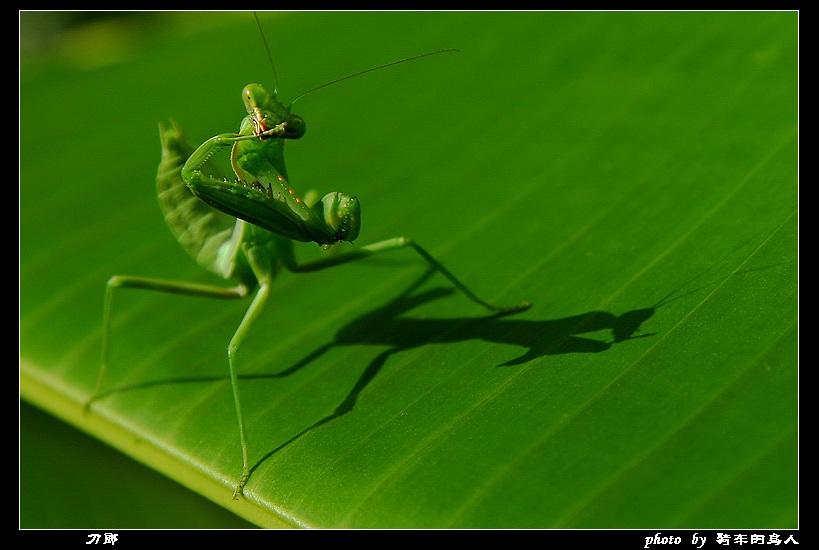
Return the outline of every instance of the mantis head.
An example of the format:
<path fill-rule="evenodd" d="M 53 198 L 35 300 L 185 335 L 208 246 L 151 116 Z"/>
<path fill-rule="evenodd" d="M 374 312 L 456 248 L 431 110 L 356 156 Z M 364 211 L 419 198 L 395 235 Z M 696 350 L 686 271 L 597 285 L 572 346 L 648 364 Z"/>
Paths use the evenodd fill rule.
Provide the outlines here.
<path fill-rule="evenodd" d="M 276 99 L 275 95 L 268 93 L 264 87 L 254 83 L 246 86 L 241 93 L 247 111 L 253 121 L 254 129 L 254 135 L 262 139 L 277 137 L 285 139 L 298 139 L 305 135 L 306 129 L 306 124 L 303 118 L 290 112 L 289 108 L 285 107 Z"/>

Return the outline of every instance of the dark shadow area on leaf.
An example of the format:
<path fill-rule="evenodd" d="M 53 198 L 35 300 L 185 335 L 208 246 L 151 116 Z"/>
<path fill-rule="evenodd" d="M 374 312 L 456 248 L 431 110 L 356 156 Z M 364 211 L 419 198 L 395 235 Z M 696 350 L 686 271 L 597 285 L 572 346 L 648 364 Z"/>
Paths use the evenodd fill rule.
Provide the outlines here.
<path fill-rule="evenodd" d="M 618 316 L 606 311 L 594 311 L 559 319 L 537 320 L 520 319 L 514 314 L 499 314 L 487 316 L 440 319 L 401 317 L 406 313 L 424 304 L 457 293 L 453 287 L 437 288 L 413 294 L 435 271 L 430 269 L 399 295 L 384 305 L 353 320 L 336 332 L 333 341 L 319 347 L 298 362 L 278 373 L 240 374 L 239 380 L 283 378 L 307 366 L 333 348 L 348 345 L 388 346 L 387 350 L 380 352 L 367 367 L 351 392 L 337 411 L 348 412 L 365 386 L 377 373 L 390 356 L 403 351 L 428 345 L 480 340 L 494 344 L 508 344 L 526 350 L 520 355 L 496 366 L 501 367 L 518 366 L 541 356 L 571 353 L 597 353 L 608 350 L 612 345 L 635 338 L 647 337 L 654 334 L 635 335 L 642 323 L 654 314 L 656 306 L 627 312 Z M 151 381 L 108 389 L 95 397 L 94 402 L 112 394 L 176 383 L 198 383 L 230 380 L 226 376 L 189 376 Z M 601 330 L 611 330 L 611 340 L 601 340 L 579 336 Z"/>
<path fill-rule="evenodd" d="M 250 468 L 251 474 L 268 459 L 307 433 L 344 415 L 353 410 L 361 393 L 393 356 L 401 352 L 429 345 L 481 340 L 489 344 L 504 344 L 524 350 L 515 357 L 496 365 L 486 365 L 491 368 L 517 367 L 542 356 L 577 353 L 598 353 L 609 350 L 613 345 L 633 339 L 654 336 L 654 333 L 639 333 L 642 324 L 668 303 L 719 285 L 733 277 L 775 267 L 770 265 L 734 271 L 687 291 L 683 290 L 747 244 L 746 242 L 700 273 L 692 277 L 649 307 L 628 311 L 619 315 L 606 311 L 593 311 L 557 319 L 534 320 L 521 318 L 517 315 L 497 315 L 476 317 L 424 318 L 404 316 L 409 312 L 425 304 L 455 293 L 453 288 L 436 288 L 422 291 L 418 290 L 435 271 L 428 270 L 401 293 L 380 307 L 352 320 L 336 332 L 332 341 L 318 347 L 296 363 L 278 373 L 240 374 L 239 380 L 284 378 L 310 365 L 334 348 L 350 345 L 370 345 L 382 348 L 368 364 L 346 396 L 333 411 L 269 451 Z M 230 380 L 227 375 L 169 378 L 110 389 L 99 394 L 94 401 L 112 394 L 170 384 L 211 382 Z M 596 339 L 585 335 L 600 331 L 609 331 L 610 338 Z"/>
<path fill-rule="evenodd" d="M 438 288 L 414 293 L 435 271 L 429 270 L 398 296 L 381 307 L 354 319 L 335 333 L 333 341 L 318 348 L 290 367 L 276 374 L 263 377 L 285 377 L 311 364 L 333 348 L 348 345 L 369 345 L 387 347 L 372 359 L 345 398 L 331 413 L 295 435 L 263 456 L 251 469 L 251 473 L 270 457 L 305 434 L 352 411 L 360 394 L 376 376 L 392 355 L 426 345 L 452 343 L 479 339 L 492 344 L 505 344 L 524 349 L 522 354 L 494 367 L 518 366 L 542 356 L 572 353 L 597 353 L 609 350 L 614 344 L 654 334 L 636 334 L 642 324 L 654 314 L 656 307 L 634 310 L 618 315 L 604 311 L 594 311 L 558 319 L 538 320 L 519 319 L 509 315 L 438 319 L 401 317 L 406 313 L 426 303 L 454 293 L 453 288 Z M 611 340 L 601 340 L 580 336 L 602 330 L 611 330 Z"/>

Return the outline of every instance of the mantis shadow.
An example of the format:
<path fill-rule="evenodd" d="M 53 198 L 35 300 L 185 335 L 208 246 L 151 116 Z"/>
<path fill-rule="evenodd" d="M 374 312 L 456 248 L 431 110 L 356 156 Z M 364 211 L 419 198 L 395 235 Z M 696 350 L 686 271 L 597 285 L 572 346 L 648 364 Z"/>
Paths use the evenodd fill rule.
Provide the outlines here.
<path fill-rule="evenodd" d="M 406 313 L 426 303 L 454 293 L 453 288 L 438 288 L 416 293 L 417 289 L 435 272 L 429 270 L 400 294 L 382 306 L 353 320 L 337 331 L 332 342 L 321 346 L 290 367 L 269 377 L 281 378 L 292 374 L 318 359 L 333 348 L 349 345 L 371 345 L 388 347 L 372 359 L 342 402 L 330 413 L 264 455 L 251 469 L 251 473 L 266 460 L 305 434 L 352 411 L 361 393 L 380 371 L 391 356 L 401 352 L 431 344 L 442 344 L 473 340 L 481 340 L 488 343 L 513 345 L 525 350 L 519 355 L 495 367 L 507 367 L 520 365 L 542 356 L 572 353 L 601 353 L 622 342 L 655 334 L 635 334 L 643 323 L 655 313 L 657 307 L 652 307 L 629 311 L 618 316 L 606 311 L 594 311 L 558 319 L 538 320 L 515 319 L 507 315 L 437 319 L 402 317 Z M 579 335 L 602 330 L 611 330 L 611 340 L 600 340 Z"/>

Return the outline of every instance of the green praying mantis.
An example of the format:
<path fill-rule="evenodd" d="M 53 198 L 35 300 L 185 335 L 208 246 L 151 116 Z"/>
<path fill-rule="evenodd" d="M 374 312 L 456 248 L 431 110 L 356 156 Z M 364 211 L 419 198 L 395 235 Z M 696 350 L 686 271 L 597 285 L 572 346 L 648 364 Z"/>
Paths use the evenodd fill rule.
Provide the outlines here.
<path fill-rule="evenodd" d="M 242 458 L 242 472 L 233 492 L 234 500 L 242 493 L 251 473 L 247 435 L 241 406 L 238 380 L 237 355 L 255 320 L 261 313 L 270 293 L 274 278 L 283 269 L 297 273 L 317 271 L 389 251 L 408 248 L 414 251 L 469 299 L 494 314 L 510 314 L 530 308 L 529 301 L 501 308 L 478 297 L 426 250 L 409 238 L 397 237 L 305 263 L 298 263 L 293 242 L 314 242 L 326 249 L 343 241 L 351 243 L 358 237 L 361 225 L 361 206 L 358 198 L 332 191 L 319 200 L 301 197 L 291 186 L 284 159 L 284 141 L 302 138 L 307 128 L 304 119 L 291 111 L 294 100 L 287 106 L 277 100 L 277 89 L 271 94 L 259 84 L 249 84 L 241 92 L 247 114 L 236 133 L 222 133 L 211 138 L 195 149 L 189 145 L 177 123 L 160 124 L 161 158 L 157 175 L 158 199 L 167 224 L 183 248 L 205 269 L 235 284 L 229 287 L 133 276 L 113 276 L 107 281 L 104 302 L 101 364 L 97 381 L 86 408 L 101 394 L 109 370 L 111 323 L 114 293 L 118 288 L 135 288 L 202 297 L 238 299 L 252 297 L 251 303 L 227 347 L 229 373 L 238 426 Z M 441 50 L 381 65 L 325 84 L 302 94 L 295 99 L 334 83 L 392 65 L 452 50 Z M 212 156 L 229 147 L 233 175 L 226 176 L 211 162 Z"/>

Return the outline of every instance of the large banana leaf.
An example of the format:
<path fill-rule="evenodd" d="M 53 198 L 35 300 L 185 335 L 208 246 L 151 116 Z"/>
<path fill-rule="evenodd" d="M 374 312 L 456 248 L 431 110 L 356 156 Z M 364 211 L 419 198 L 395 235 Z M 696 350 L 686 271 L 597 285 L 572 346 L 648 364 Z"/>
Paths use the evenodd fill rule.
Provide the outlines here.
<path fill-rule="evenodd" d="M 115 300 L 111 372 L 105 394 L 83 413 L 100 365 L 103 285 L 114 273 L 218 284 L 183 252 L 167 229 L 155 201 L 154 177 L 159 155 L 157 123 L 173 116 L 196 144 L 217 133 L 235 131 L 244 113 L 239 92 L 250 81 L 273 86 L 273 73 L 251 14 L 149 14 L 94 22 L 70 33 L 48 56 L 22 60 L 20 91 L 20 396 L 260 526 L 468 528 L 792 528 L 798 526 L 798 14 L 794 12 L 477 12 L 471 13 L 339 12 L 261 14 L 284 101 L 308 89 L 369 67 L 440 48 L 460 49 L 347 80 L 300 98 L 293 109 L 307 120 L 307 136 L 287 146 L 288 168 L 295 187 L 358 195 L 363 209 L 362 244 L 400 235 L 415 238 L 480 296 L 503 305 L 530 299 L 534 307 L 518 316 L 492 317 L 427 271 L 421 258 L 406 250 L 308 275 L 283 274 L 239 353 L 239 380 L 254 470 L 241 499 L 230 499 L 242 466 L 225 348 L 249 304 L 124 289 Z M 303 260 L 324 254 L 317 245 L 297 245 Z"/>

